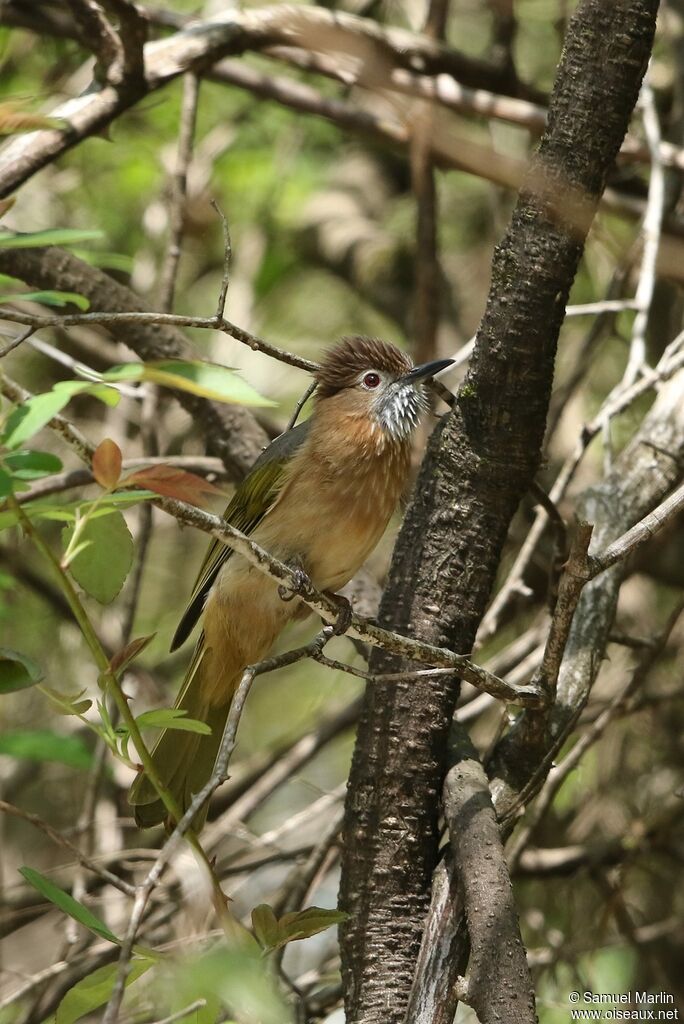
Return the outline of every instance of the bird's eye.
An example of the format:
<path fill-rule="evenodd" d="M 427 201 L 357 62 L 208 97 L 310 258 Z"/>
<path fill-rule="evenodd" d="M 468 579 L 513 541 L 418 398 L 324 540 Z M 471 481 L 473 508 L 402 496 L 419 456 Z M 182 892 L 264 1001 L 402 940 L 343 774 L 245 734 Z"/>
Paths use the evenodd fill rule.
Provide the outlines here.
<path fill-rule="evenodd" d="M 374 389 L 378 387 L 381 381 L 380 376 L 374 372 L 370 372 L 365 375 L 363 379 L 363 384 L 366 388 L 370 389 Z"/>

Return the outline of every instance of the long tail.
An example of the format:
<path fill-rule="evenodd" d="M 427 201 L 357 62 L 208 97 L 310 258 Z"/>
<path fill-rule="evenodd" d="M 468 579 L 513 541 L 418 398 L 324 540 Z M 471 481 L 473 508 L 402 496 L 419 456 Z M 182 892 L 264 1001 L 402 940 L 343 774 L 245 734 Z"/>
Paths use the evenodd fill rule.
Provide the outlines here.
<path fill-rule="evenodd" d="M 161 779 L 183 812 L 189 807 L 193 797 L 209 779 L 214 766 L 235 688 L 240 678 L 223 679 L 222 692 L 225 696 L 225 703 L 209 703 L 206 697 L 208 688 L 206 675 L 212 671 L 212 660 L 201 637 L 198 643 L 184 682 L 174 706 L 187 711 L 187 717 L 205 722 L 211 729 L 210 735 L 168 729 L 163 731 L 151 752 L 153 761 Z M 147 775 L 142 772 L 132 785 L 128 799 L 133 808 L 136 822 L 140 828 L 150 827 L 167 821 L 168 812 Z M 197 832 L 205 822 L 207 810 L 206 805 L 194 819 L 193 826 Z"/>

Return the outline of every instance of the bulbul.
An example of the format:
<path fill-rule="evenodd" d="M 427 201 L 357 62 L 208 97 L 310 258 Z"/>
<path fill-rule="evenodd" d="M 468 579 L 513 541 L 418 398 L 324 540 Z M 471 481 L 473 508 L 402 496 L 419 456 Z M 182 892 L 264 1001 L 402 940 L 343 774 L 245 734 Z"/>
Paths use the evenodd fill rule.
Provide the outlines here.
<path fill-rule="evenodd" d="M 422 381 L 450 365 L 452 360 L 438 360 L 414 368 L 407 356 L 391 344 L 374 338 L 347 337 L 329 351 L 315 375 L 317 385 L 311 418 L 280 436 L 264 451 L 236 491 L 224 518 L 281 561 L 301 567 L 319 590 L 336 591 L 350 580 L 381 538 L 408 480 L 412 435 L 428 405 Z M 175 705 L 211 727 L 210 736 L 167 729 L 151 751 L 159 775 L 183 811 L 211 776 L 231 702 L 245 668 L 263 658 L 287 622 L 310 612 L 299 600 L 283 601 L 274 582 L 224 544 L 214 540 L 208 550 L 186 610 L 173 639 L 171 651 L 183 644 L 201 617 L 202 630 Z M 149 827 L 164 821 L 168 813 L 148 778 L 140 773 L 128 795 L 139 827 Z"/>

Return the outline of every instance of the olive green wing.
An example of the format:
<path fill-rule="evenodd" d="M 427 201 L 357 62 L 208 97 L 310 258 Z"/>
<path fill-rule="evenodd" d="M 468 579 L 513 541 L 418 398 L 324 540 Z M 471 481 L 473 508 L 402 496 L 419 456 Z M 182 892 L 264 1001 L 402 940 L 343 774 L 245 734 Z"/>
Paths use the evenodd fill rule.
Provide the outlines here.
<path fill-rule="evenodd" d="M 306 421 L 276 438 L 260 456 L 245 479 L 238 487 L 224 515 L 227 522 L 248 535 L 253 531 L 276 500 L 285 478 L 285 470 L 289 462 L 306 438 L 310 423 Z M 207 596 L 221 569 L 232 553 L 231 549 L 217 539 L 210 545 L 201 567 L 187 607 L 175 632 L 170 649 L 174 651 L 187 639 L 201 615 Z"/>

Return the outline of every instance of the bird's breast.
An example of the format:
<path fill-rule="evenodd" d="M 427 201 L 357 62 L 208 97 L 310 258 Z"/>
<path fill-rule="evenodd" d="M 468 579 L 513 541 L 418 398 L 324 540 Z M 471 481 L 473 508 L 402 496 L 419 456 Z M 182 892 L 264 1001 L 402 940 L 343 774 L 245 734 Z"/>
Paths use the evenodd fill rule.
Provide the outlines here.
<path fill-rule="evenodd" d="M 266 550 L 282 561 L 301 564 L 318 589 L 337 590 L 348 582 L 378 543 L 397 504 L 405 483 L 409 461 L 409 451 L 400 450 L 381 459 L 365 459 L 348 465 L 347 471 L 334 471 L 323 462 L 301 456 L 293 467 L 287 483 L 275 504 L 252 534 L 252 538 Z M 252 585 L 268 585 L 268 580 L 256 569 L 233 557 L 227 562 L 225 585 L 231 576 L 247 574 Z"/>

